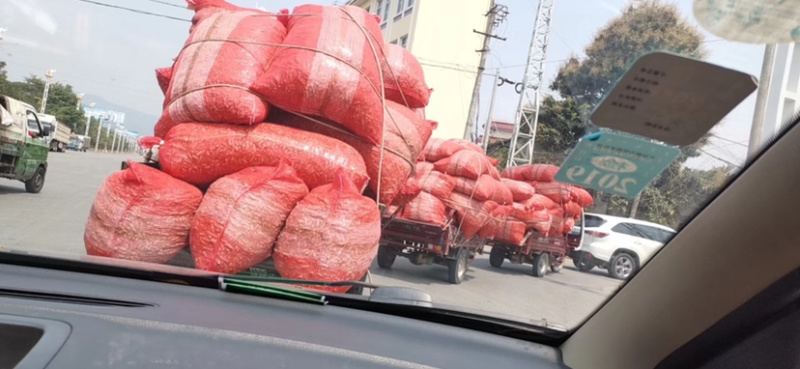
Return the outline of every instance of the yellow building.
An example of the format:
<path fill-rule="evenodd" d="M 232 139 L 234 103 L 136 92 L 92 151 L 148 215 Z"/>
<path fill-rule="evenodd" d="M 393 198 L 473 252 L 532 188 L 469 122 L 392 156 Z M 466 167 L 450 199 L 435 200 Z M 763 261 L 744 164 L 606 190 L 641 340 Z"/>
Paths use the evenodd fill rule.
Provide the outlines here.
<path fill-rule="evenodd" d="M 360 7 L 382 18 L 381 25 L 385 41 L 406 47 L 422 64 L 427 85 L 434 90 L 426 111 L 427 118 L 439 122 L 438 128 L 434 133 L 434 137 L 445 138 L 462 138 L 464 133 L 477 70 L 480 60 L 480 54 L 476 51 L 482 48 L 483 37 L 472 30 L 484 31 L 487 20 L 485 16 L 492 6 L 492 0 L 353 0 L 348 3 Z"/>

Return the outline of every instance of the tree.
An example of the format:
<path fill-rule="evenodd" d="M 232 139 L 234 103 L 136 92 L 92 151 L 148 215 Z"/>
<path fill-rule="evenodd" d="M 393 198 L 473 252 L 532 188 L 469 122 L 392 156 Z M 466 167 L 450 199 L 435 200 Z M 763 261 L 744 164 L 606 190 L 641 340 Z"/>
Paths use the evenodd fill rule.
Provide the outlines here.
<path fill-rule="evenodd" d="M 86 118 L 85 113 L 82 108 L 78 108 L 78 98 L 71 85 L 58 82 L 51 83 L 49 89 L 46 109 L 46 113 L 54 115 L 58 121 L 64 123 L 76 132 L 81 133 L 85 130 Z M 38 109 L 41 105 L 45 85 L 45 81 L 37 76 L 33 75 L 25 78 L 24 81 L 18 82 L 7 81 L 6 62 L 0 61 L 0 93 L 7 95 L 11 97 L 27 103 Z"/>
<path fill-rule="evenodd" d="M 676 6 L 651 0 L 627 7 L 620 16 L 612 20 L 598 32 L 593 41 L 585 50 L 586 58 L 572 57 L 562 65 L 550 87 L 559 96 L 546 96 L 541 103 L 535 146 L 537 161 L 560 164 L 569 152 L 586 133 L 589 112 L 624 74 L 629 66 L 642 55 L 656 51 L 665 51 L 696 58 L 704 58 L 708 53 L 703 47 L 703 35 L 682 17 Z M 709 140 L 705 137 L 696 143 L 682 148 L 679 156 L 641 195 L 637 217 L 664 224 L 677 226 L 684 213 L 681 209 L 702 204 L 701 200 L 710 195 L 707 184 L 701 179 L 711 174 L 686 168 L 682 165 L 690 158 L 700 155 L 700 150 Z M 596 202 L 606 206 L 606 211 L 612 214 L 626 215 L 630 213 L 630 201 L 613 195 L 596 193 Z"/>

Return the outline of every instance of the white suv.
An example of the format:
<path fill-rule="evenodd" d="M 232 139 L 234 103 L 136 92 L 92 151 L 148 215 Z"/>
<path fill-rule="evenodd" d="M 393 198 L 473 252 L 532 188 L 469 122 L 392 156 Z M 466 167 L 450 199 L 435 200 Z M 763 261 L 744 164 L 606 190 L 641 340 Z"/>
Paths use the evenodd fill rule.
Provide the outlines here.
<path fill-rule="evenodd" d="M 576 268 L 583 272 L 587 272 L 596 266 L 607 270 L 612 277 L 620 279 L 627 279 L 645 263 L 677 232 L 669 227 L 653 223 L 634 219 L 599 214 L 585 213 L 584 228 L 585 235 L 581 246 L 570 253 Z"/>

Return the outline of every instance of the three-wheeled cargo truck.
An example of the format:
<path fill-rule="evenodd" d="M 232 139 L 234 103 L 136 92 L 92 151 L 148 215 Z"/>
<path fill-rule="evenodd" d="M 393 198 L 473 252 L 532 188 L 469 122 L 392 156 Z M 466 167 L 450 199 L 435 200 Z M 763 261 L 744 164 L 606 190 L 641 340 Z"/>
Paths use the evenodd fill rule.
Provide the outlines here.
<path fill-rule="evenodd" d="M 0 95 L 0 177 L 24 182 L 26 191 L 30 193 L 39 193 L 43 187 L 47 168 L 48 146 L 45 140 L 50 132 L 41 122 L 35 109 L 30 105 L 6 96 Z"/>
<path fill-rule="evenodd" d="M 534 277 L 544 277 L 549 270 L 553 272 L 560 272 L 565 258 L 569 255 L 570 251 L 580 246 L 583 238 L 583 222 L 581 218 L 568 234 L 543 235 L 532 229 L 528 230 L 522 245 L 515 245 L 493 240 L 486 240 L 487 244 L 492 247 L 490 254 L 490 266 L 500 268 L 505 260 L 518 264 L 532 264 Z"/>
<path fill-rule="evenodd" d="M 463 280 L 469 266 L 477 254 L 483 254 L 483 242 L 476 236 L 467 240 L 459 230 L 455 210 L 450 209 L 447 219 L 449 220 L 445 226 L 389 216 L 383 217 L 382 222 L 383 229 L 377 256 L 378 267 L 390 270 L 397 256 L 406 258 L 416 265 L 426 265 L 437 264 L 446 266 L 448 270 L 448 282 L 459 285 Z"/>

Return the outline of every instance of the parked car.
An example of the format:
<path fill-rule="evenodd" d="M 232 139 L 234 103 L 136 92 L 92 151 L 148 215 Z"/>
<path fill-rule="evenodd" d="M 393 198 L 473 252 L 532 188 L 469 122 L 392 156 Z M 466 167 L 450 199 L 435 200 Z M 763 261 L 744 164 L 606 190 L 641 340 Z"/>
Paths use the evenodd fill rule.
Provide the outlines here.
<path fill-rule="evenodd" d="M 612 277 L 620 279 L 627 279 L 632 275 L 658 251 L 677 231 L 659 224 L 628 218 L 612 216 L 602 214 L 586 213 L 584 221 L 585 235 L 581 246 L 570 253 L 576 268 L 580 271 L 587 272 L 596 267 L 605 268 Z"/>

